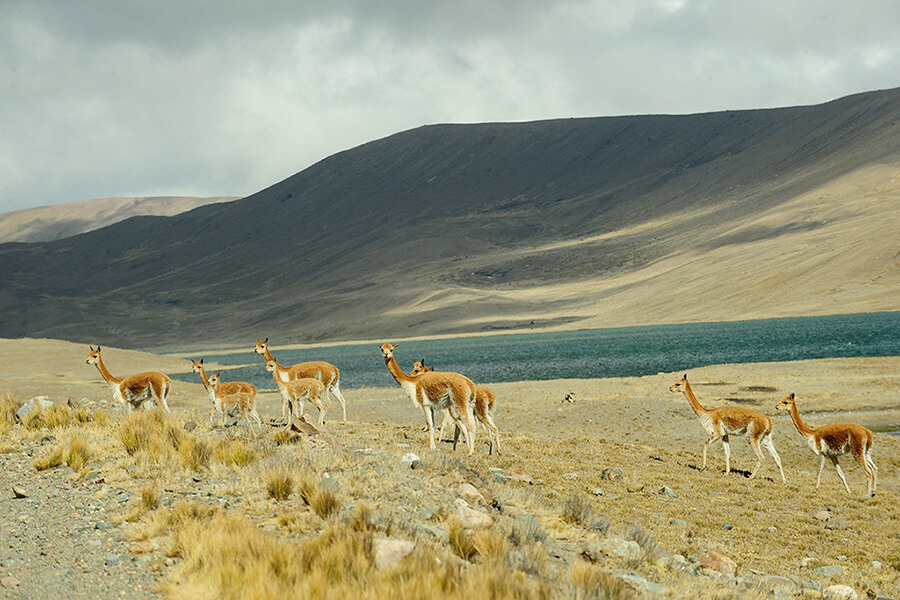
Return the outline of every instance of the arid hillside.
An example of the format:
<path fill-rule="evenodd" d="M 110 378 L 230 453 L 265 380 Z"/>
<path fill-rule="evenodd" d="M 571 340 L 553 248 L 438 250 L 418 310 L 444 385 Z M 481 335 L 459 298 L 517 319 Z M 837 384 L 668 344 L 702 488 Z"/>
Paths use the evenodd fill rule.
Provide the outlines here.
<path fill-rule="evenodd" d="M 85 200 L 21 210 L 0 214 L 0 242 L 39 242 L 56 240 L 101 228 L 138 215 L 172 216 L 208 204 L 232 201 L 238 197 L 117 197 Z"/>
<path fill-rule="evenodd" d="M 892 310 L 900 310 L 900 210 L 900 89 L 861 94 L 816 106 L 676 116 L 664 115 L 422 127 L 342 152 L 241 201 L 203 207 L 172 217 L 139 217 L 85 234 L 50 243 L 0 245 L 0 337 L 42 336 L 160 350 L 182 350 L 276 334 L 282 343 L 555 328 L 576 328 Z"/>

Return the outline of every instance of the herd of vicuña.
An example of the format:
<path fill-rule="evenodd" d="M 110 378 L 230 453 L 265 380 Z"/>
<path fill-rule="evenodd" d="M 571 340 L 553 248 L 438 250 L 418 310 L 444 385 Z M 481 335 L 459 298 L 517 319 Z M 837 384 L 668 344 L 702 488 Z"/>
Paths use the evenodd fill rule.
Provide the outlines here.
<path fill-rule="evenodd" d="M 445 427 L 452 422 L 455 426 L 453 450 L 461 433 L 471 456 L 475 450 L 476 418 L 489 435 L 489 455 L 496 449 L 500 455 L 500 434 L 494 420 L 495 396 L 488 388 L 475 385 L 471 379 L 459 373 L 436 371 L 422 359 L 415 361 L 412 371 L 407 373 L 400 368 L 393 354 L 399 344 L 384 343 L 379 348 L 389 373 L 415 406 L 422 410 L 431 449 L 435 448 L 435 414 L 444 414 L 438 437 L 442 439 Z M 335 365 L 322 361 L 305 362 L 286 367 L 279 364 L 270 351 L 267 339 L 256 341 L 254 352 L 263 356 L 266 370 L 272 373 L 276 387 L 282 398 L 282 421 L 289 425 L 304 414 L 304 403 L 308 402 L 318 408 L 318 426 L 324 426 L 326 412 L 335 398 L 341 405 L 343 422 L 346 422 L 346 403 L 340 389 L 340 374 Z M 755 479 L 763 462 L 763 447 L 776 463 L 782 482 L 786 481 L 781 459 L 774 446 L 772 418 L 745 407 L 727 406 L 710 409 L 703 407 L 695 395 L 686 374 L 668 389 L 683 393 L 709 436 L 702 446 L 702 471 L 707 465 L 707 450 L 711 443 L 721 440 L 725 456 L 725 474 L 731 471 L 730 436 L 746 436 L 758 460 L 748 478 Z M 858 461 L 866 476 L 868 496 L 873 496 L 877 490 L 877 468 L 871 456 L 873 441 L 872 431 L 856 424 L 831 424 L 813 429 L 803 423 L 796 406 L 795 395 L 792 393 L 777 404 L 776 409 L 789 411 L 793 424 L 820 460 L 815 489 L 819 488 L 826 457 L 832 462 L 847 492 L 851 492 L 837 458 L 849 453 Z M 102 360 L 100 347 L 91 347 L 87 362 L 96 366 L 105 382 L 110 386 L 115 401 L 133 410 L 149 400 L 169 414 L 167 398 L 171 387 L 171 378 L 160 372 L 142 372 L 119 379 L 111 374 Z M 226 416 L 241 416 L 248 425 L 262 427 L 262 421 L 255 407 L 257 390 L 251 383 L 222 381 L 220 372 L 207 376 L 202 360 L 192 362 L 192 371 L 198 374 L 212 404 L 210 414 L 220 413 L 224 425 Z"/>

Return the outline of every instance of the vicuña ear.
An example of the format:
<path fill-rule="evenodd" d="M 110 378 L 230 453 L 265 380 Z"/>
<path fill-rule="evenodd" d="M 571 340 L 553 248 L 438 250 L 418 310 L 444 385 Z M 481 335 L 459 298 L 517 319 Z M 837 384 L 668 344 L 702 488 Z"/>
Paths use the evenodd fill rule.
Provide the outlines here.
<path fill-rule="evenodd" d="M 795 394 L 792 392 L 789 397 L 790 397 L 791 400 L 794 400 L 795 398 Z"/>
<path fill-rule="evenodd" d="M 689 376 L 685 373 L 683 376 L 683 378 L 686 382 L 688 378 L 688 377 Z"/>

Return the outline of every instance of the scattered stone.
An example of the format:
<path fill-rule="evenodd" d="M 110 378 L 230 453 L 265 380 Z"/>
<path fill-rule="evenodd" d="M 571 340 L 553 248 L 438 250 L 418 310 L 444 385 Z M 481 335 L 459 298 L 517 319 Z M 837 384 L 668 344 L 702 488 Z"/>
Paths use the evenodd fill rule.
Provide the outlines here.
<path fill-rule="evenodd" d="M 99 521 L 94 525 L 94 529 L 103 531 L 108 530 L 115 529 L 116 525 L 110 522 L 106 521 Z"/>
<path fill-rule="evenodd" d="M 494 481 L 500 483 L 504 483 L 508 481 L 509 477 L 503 473 L 501 472 L 494 472 L 492 475 Z"/>
<path fill-rule="evenodd" d="M 842 518 L 837 518 L 839 519 L 834 519 L 826 523 L 825 528 L 829 530 L 843 530 L 848 528 L 848 522 Z"/>
<path fill-rule="evenodd" d="M 562 475 L 562 479 L 569 481 L 574 481 L 578 479 L 580 475 L 576 472 L 567 472 Z"/>
<path fill-rule="evenodd" d="M 628 560 L 636 560 L 640 558 L 641 554 L 641 549 L 639 544 L 632 540 L 625 540 L 613 537 L 607 537 L 598 542 L 588 545 L 592 552 L 599 553 L 606 557 L 623 559 Z"/>
<path fill-rule="evenodd" d="M 685 520 L 678 518 L 674 518 L 670 520 L 670 524 L 675 526 L 678 527 L 688 527 L 689 523 Z"/>
<path fill-rule="evenodd" d="M 418 461 L 421 459 L 414 453 L 410 452 L 401 457 L 401 463 L 410 468 L 414 461 Z"/>
<path fill-rule="evenodd" d="M 15 414 L 16 421 L 20 421 L 31 412 L 35 410 L 47 410 L 55 404 L 49 396 L 36 396 L 22 404 L 17 410 Z"/>
<path fill-rule="evenodd" d="M 106 566 L 118 566 L 120 558 L 118 554 L 107 554 L 105 558 L 104 562 Z"/>
<path fill-rule="evenodd" d="M 817 562 L 817 559 L 813 557 L 804 557 L 800 562 L 800 567 L 803 568 L 810 568 L 810 567 L 813 563 Z"/>
<path fill-rule="evenodd" d="M 818 520 L 824 522 L 829 521 L 831 517 L 831 513 L 825 510 L 819 510 L 813 514 L 813 517 Z"/>
<path fill-rule="evenodd" d="M 701 559 L 700 566 L 722 574 L 729 577 L 735 577 L 738 571 L 737 564 L 729 558 L 715 551 L 708 551 Z"/>
<path fill-rule="evenodd" d="M 652 582 L 645 578 L 636 574 L 630 573 L 631 574 L 622 575 L 620 578 L 632 585 L 645 594 L 654 595 L 668 595 L 668 590 L 665 586 Z"/>
<path fill-rule="evenodd" d="M 460 485 L 458 492 L 459 496 L 469 504 L 472 505 L 485 502 L 485 498 L 475 487 L 468 483 L 464 483 Z"/>
<path fill-rule="evenodd" d="M 623 470 L 617 467 L 609 467 L 602 470 L 601 475 L 601 479 L 613 481 L 617 480 L 621 480 L 624 476 Z"/>
<path fill-rule="evenodd" d="M 762 575 L 759 580 L 760 587 L 766 588 L 772 591 L 773 595 L 779 596 L 786 595 L 797 595 L 802 591 L 799 585 L 794 581 L 786 577 L 774 575 Z"/>
<path fill-rule="evenodd" d="M 493 523 L 493 518 L 489 515 L 479 510 L 472 509 L 463 499 L 459 498 L 455 500 L 456 508 L 456 514 L 464 528 L 469 529 L 483 529 L 491 527 Z"/>
<path fill-rule="evenodd" d="M 332 477 L 325 477 L 320 483 L 321 487 L 332 492 L 337 493 L 340 491 L 340 484 L 338 480 Z"/>
<path fill-rule="evenodd" d="M 184 425 L 184 429 L 189 432 L 190 432 L 194 431 L 197 427 L 197 423 L 192 421 L 186 421 Z"/>
<path fill-rule="evenodd" d="M 733 530 L 734 526 L 732 524 L 728 523 L 724 523 L 722 526 L 722 529 L 728 531 Z"/>
<path fill-rule="evenodd" d="M 19 486 L 13 486 L 12 490 L 15 498 L 20 499 L 29 497 L 25 489 Z"/>
<path fill-rule="evenodd" d="M 679 498 L 676 492 L 667 486 L 664 486 L 658 490 L 658 494 L 668 496 L 672 498 Z"/>
<path fill-rule="evenodd" d="M 420 459 L 416 460 L 415 460 L 410 463 L 410 468 L 415 470 L 418 469 L 424 469 L 427 467 L 427 463 L 424 461 Z"/>
<path fill-rule="evenodd" d="M 421 524 L 416 524 L 415 529 L 426 537 L 430 538 L 442 543 L 449 543 L 449 534 L 444 530 L 438 527 Z"/>
<path fill-rule="evenodd" d="M 881 562 L 877 560 L 873 560 L 871 563 L 872 568 L 877 569 L 881 569 L 885 565 Z"/>
<path fill-rule="evenodd" d="M 595 496 L 602 496 L 604 495 L 604 491 L 600 488 L 592 488 L 591 493 Z"/>
<path fill-rule="evenodd" d="M 94 539 L 96 540 L 92 540 L 88 541 L 86 545 L 93 548 L 98 548 L 102 546 L 102 541 L 100 540 Z"/>
<path fill-rule="evenodd" d="M 824 577 L 830 577 L 843 575 L 844 571 L 843 567 L 839 565 L 829 565 L 825 566 L 815 567 L 812 570 L 817 574 Z"/>
<path fill-rule="evenodd" d="M 534 480 L 528 472 L 521 468 L 517 468 L 512 470 L 509 476 L 509 479 L 529 484 L 533 484 Z"/>
<path fill-rule="evenodd" d="M 852 587 L 845 585 L 832 585 L 825 588 L 823 592 L 826 598 L 835 598 L 851 600 L 859 600 L 859 597 L 857 593 Z"/>
<path fill-rule="evenodd" d="M 413 541 L 390 539 L 374 539 L 374 560 L 376 569 L 386 569 L 391 567 L 407 556 L 414 550 L 416 543 Z"/>
<path fill-rule="evenodd" d="M 230 427 L 234 427 L 238 425 L 239 421 L 239 417 L 233 417 L 229 416 L 224 419 L 224 425 L 226 428 Z"/>
<path fill-rule="evenodd" d="M 8 588 L 17 587 L 22 584 L 16 577 L 12 576 L 7 576 L 0 579 L 0 585 Z"/>
<path fill-rule="evenodd" d="M 630 493 L 636 493 L 641 491 L 644 490 L 645 486 L 644 484 L 634 483 L 628 485 L 626 489 Z"/>
<path fill-rule="evenodd" d="M 776 533 L 778 532 L 778 528 L 774 526 L 771 526 L 767 528 L 767 532 L 768 531 L 772 533 Z"/>

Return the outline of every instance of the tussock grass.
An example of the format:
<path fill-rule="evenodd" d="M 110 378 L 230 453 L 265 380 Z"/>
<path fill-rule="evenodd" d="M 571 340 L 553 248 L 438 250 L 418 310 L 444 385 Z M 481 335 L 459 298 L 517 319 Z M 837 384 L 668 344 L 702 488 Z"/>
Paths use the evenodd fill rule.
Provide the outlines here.
<path fill-rule="evenodd" d="M 566 497 L 563 503 L 561 514 L 561 518 L 566 522 L 574 525 L 587 526 L 590 524 L 592 517 L 592 509 L 589 503 L 582 494 L 576 493 L 569 493 Z"/>
<path fill-rule="evenodd" d="M 65 454 L 65 446 L 61 443 L 57 442 L 41 448 L 32 464 L 37 471 L 43 471 L 63 465 Z"/>
<path fill-rule="evenodd" d="M 621 580 L 602 568 L 588 563 L 580 562 L 573 565 L 569 572 L 569 595 L 572 599 L 583 600 L 624 600 L 636 597 L 635 592 Z"/>
<path fill-rule="evenodd" d="M 449 542 L 450 548 L 455 555 L 467 561 L 474 561 L 479 555 L 479 551 L 475 536 L 472 532 L 464 528 L 459 520 L 456 516 L 451 515 L 446 521 L 445 524 L 449 538 Z"/>
<path fill-rule="evenodd" d="M 23 403 L 18 398 L 7 392 L 0 397 L 0 433 L 6 434 L 16 421 L 15 413 Z"/>
<path fill-rule="evenodd" d="M 89 443 L 81 433 L 73 432 L 67 441 L 57 441 L 41 449 L 37 457 L 32 464 L 36 470 L 41 471 L 57 467 L 65 464 L 77 472 L 82 472 L 93 456 L 93 452 Z"/>
<path fill-rule="evenodd" d="M 245 467 L 258 458 L 259 454 L 248 442 L 241 439 L 231 438 L 227 438 L 218 441 L 215 445 L 215 455 L 217 460 L 223 464 L 241 467 Z"/>
<path fill-rule="evenodd" d="M 197 437 L 196 435 L 188 434 L 181 438 L 181 442 L 177 449 L 182 465 L 195 471 L 199 471 L 209 466 L 211 462 L 214 452 L 213 447 L 206 441 Z"/>
<path fill-rule="evenodd" d="M 283 501 L 288 499 L 293 491 L 294 487 L 294 481 L 290 474 L 283 468 L 279 468 L 271 471 L 265 476 L 265 485 L 268 497 L 278 501 Z"/>

